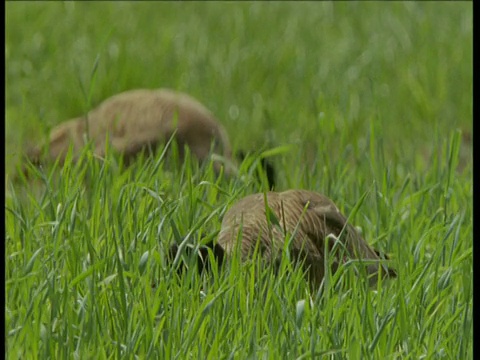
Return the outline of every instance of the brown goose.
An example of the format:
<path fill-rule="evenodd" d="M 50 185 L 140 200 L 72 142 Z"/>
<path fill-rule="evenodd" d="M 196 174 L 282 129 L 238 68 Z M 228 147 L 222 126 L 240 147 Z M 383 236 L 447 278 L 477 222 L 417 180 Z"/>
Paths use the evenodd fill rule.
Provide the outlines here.
<path fill-rule="evenodd" d="M 290 253 L 293 259 L 302 263 L 313 288 L 318 288 L 324 276 L 325 249 L 328 248 L 329 256 L 333 258 L 331 271 L 335 272 L 339 265 L 349 259 L 370 260 L 370 264 L 365 264 L 370 285 L 376 284 L 380 267 L 383 275 L 387 277 L 396 277 L 396 271 L 380 263 L 372 263 L 371 260 L 386 260 L 368 244 L 329 198 L 316 192 L 304 190 L 290 190 L 282 192 L 259 193 L 247 196 L 236 203 L 228 210 L 223 219 L 221 229 L 215 244 L 211 242 L 205 246 L 212 248 L 219 264 L 223 262 L 224 257 L 230 257 L 239 250 L 242 260 L 250 259 L 256 247 L 263 258 L 272 264 L 278 262 L 286 239 L 290 238 Z M 206 259 L 206 249 L 202 248 L 199 252 L 198 267 L 201 272 L 204 265 L 202 259 Z M 170 251 L 171 259 L 175 256 L 178 249 L 174 244 Z M 268 205 L 269 220 L 267 220 L 265 198 Z"/>
<path fill-rule="evenodd" d="M 167 142 L 174 133 L 178 147 L 180 158 L 184 156 L 184 146 L 188 146 L 192 154 L 202 161 L 206 160 L 210 154 L 213 146 L 213 153 L 227 159 L 226 163 L 217 158 L 214 162 L 214 168 L 218 172 L 223 164 L 225 173 L 229 175 L 235 173 L 234 164 L 230 142 L 224 127 L 204 105 L 188 95 L 168 89 L 149 90 L 145 89 L 139 89 L 121 93 L 107 99 L 85 116 L 72 119 L 62 123 L 52 130 L 47 144 L 36 146 L 27 151 L 26 156 L 32 163 L 39 164 L 46 160 L 54 160 L 59 158 L 60 162 L 64 161 L 69 145 L 73 145 L 74 158 L 78 157 L 85 143 L 85 135 L 87 131 L 87 118 L 89 139 L 93 141 L 95 154 L 102 158 L 105 154 L 105 143 L 107 136 L 113 149 L 122 154 L 127 162 L 140 152 L 144 150 Z M 265 170 L 270 188 L 274 186 L 274 175 L 272 165 L 263 159 L 261 164 Z M 42 158 L 46 146 L 50 149 L 46 159 Z"/>
<path fill-rule="evenodd" d="M 48 156 L 51 160 L 59 157 L 60 161 L 64 161 L 66 152 L 72 143 L 74 154 L 78 156 L 84 145 L 84 140 L 87 129 L 87 118 L 89 138 L 93 140 L 95 154 L 101 157 L 105 155 L 105 144 L 107 132 L 111 145 L 115 150 L 124 155 L 127 160 L 148 147 L 153 148 L 160 143 L 164 143 L 176 132 L 176 139 L 178 143 L 181 156 L 184 145 L 188 146 L 193 154 L 200 160 L 205 160 L 209 154 L 213 142 L 213 152 L 231 159 L 231 148 L 227 133 L 224 128 L 207 108 L 195 99 L 185 94 L 167 89 L 148 90 L 143 88 L 124 92 L 108 98 L 97 107 L 89 112 L 87 117 L 83 116 L 66 121 L 51 130 L 49 141 L 49 151 Z M 26 155 L 33 163 L 40 163 L 45 145 L 35 147 L 28 151 Z M 220 168 L 220 163 L 216 163 L 216 167 Z"/>

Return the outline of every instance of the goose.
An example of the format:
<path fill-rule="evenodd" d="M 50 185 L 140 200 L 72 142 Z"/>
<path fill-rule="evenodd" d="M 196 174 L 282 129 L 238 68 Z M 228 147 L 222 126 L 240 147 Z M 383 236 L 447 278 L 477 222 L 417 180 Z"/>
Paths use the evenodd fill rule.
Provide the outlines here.
<path fill-rule="evenodd" d="M 389 258 L 382 255 L 368 244 L 357 230 L 339 210 L 332 200 L 319 193 L 306 190 L 289 190 L 281 192 L 271 192 L 251 194 L 236 202 L 224 215 L 217 240 L 202 247 L 197 261 L 199 271 L 203 269 L 208 247 L 212 249 L 220 265 L 228 258 L 239 252 L 242 262 L 251 259 L 256 249 L 261 257 L 268 263 L 278 264 L 287 238 L 290 242 L 288 246 L 292 260 L 301 263 L 313 288 L 319 288 L 325 275 L 325 249 L 331 261 L 331 272 L 335 272 L 341 264 L 351 259 L 364 260 L 370 286 L 376 285 L 380 271 L 386 277 L 393 278 L 397 276 L 396 271 L 386 266 L 383 261 Z M 172 257 L 178 249 L 175 244 L 170 251 Z"/>
<path fill-rule="evenodd" d="M 164 89 L 136 89 L 117 94 L 105 100 L 86 115 L 65 121 L 52 129 L 47 143 L 32 147 L 25 154 L 28 160 L 37 165 L 45 161 L 45 148 L 48 149 L 46 160 L 59 159 L 60 163 L 64 163 L 69 145 L 73 146 L 74 161 L 78 157 L 85 144 L 85 134 L 93 142 L 94 152 L 98 157 L 104 157 L 107 137 L 112 148 L 124 156 L 127 163 L 139 153 L 147 149 L 153 149 L 160 144 L 164 144 L 174 135 L 178 148 L 180 158 L 184 158 L 184 146 L 188 147 L 193 155 L 200 161 L 205 161 L 212 153 L 221 156 L 214 159 L 214 169 L 218 173 L 223 165 L 225 174 L 232 175 L 235 171 L 233 165 L 231 144 L 225 128 L 203 104 L 185 93 L 163 88 Z M 267 175 L 270 188 L 274 186 L 272 165 L 264 162 L 260 165 L 271 170 Z"/>

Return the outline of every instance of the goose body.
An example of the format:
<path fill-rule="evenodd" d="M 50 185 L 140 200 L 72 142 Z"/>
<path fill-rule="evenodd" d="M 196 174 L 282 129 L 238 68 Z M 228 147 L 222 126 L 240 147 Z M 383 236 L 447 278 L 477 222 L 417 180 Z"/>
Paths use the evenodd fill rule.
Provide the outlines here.
<path fill-rule="evenodd" d="M 375 250 L 371 248 L 354 227 L 348 223 L 346 218 L 329 198 L 316 192 L 301 190 L 290 190 L 282 192 L 274 192 L 260 193 L 247 196 L 236 203 L 228 210 L 223 219 L 221 228 L 216 245 L 221 247 L 225 253 L 226 257 L 234 255 L 235 251 L 240 251 L 242 260 L 246 260 L 251 257 L 256 247 L 263 258 L 270 262 L 278 261 L 284 247 L 285 239 L 290 237 L 290 254 L 294 260 L 302 262 L 312 285 L 319 286 L 324 276 L 325 248 L 330 252 L 329 256 L 334 256 L 332 270 L 335 271 L 339 264 L 349 259 L 383 260 Z M 396 277 L 395 271 L 383 265 L 370 263 L 366 265 L 371 284 L 376 282 L 380 266 L 383 266 L 383 274 L 387 276 Z M 270 221 L 267 221 L 265 199 L 274 216 L 270 215 Z M 335 246 L 335 239 L 339 239 L 340 243 Z M 330 233 L 335 237 L 327 237 Z"/>
<path fill-rule="evenodd" d="M 178 145 L 180 156 L 183 156 L 183 147 L 188 146 L 192 154 L 202 161 L 206 159 L 210 153 L 213 143 L 213 152 L 229 159 L 231 158 L 231 148 L 227 133 L 222 125 L 206 107 L 193 98 L 185 94 L 167 89 L 148 90 L 144 88 L 121 93 L 107 99 L 91 111 L 87 115 L 69 120 L 60 124 L 50 132 L 48 158 L 64 160 L 69 146 L 73 145 L 74 156 L 78 156 L 85 143 L 85 135 L 87 131 L 87 119 L 89 139 L 93 141 L 95 154 L 101 157 L 105 156 L 105 143 L 108 133 L 108 139 L 113 148 L 124 156 L 127 160 L 148 147 L 154 148 L 158 144 L 167 142 L 174 133 Z M 35 147 L 27 152 L 27 156 L 33 162 L 39 163 L 45 145 Z M 216 162 L 215 166 L 218 171 L 221 164 Z"/>

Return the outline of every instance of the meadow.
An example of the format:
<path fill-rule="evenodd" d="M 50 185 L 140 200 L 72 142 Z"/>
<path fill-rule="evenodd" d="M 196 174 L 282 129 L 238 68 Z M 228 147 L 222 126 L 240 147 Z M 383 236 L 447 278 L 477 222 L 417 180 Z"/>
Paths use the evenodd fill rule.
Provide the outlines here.
<path fill-rule="evenodd" d="M 263 359 L 442 359 L 473 359 L 472 300 L 472 195 L 473 21 L 472 2 L 298 2 L 117 2 L 6 2 L 5 213 L 5 343 L 8 358 Z M 285 260 L 277 277 L 267 268 L 232 261 L 223 272 L 202 276 L 189 269 L 181 279 L 165 261 L 169 245 L 185 240 L 195 244 L 215 238 L 224 212 L 237 200 L 250 193 L 267 190 L 265 184 L 254 179 L 252 164 L 258 155 L 270 158 L 277 171 L 277 190 L 296 188 L 314 190 L 329 196 L 361 231 L 368 243 L 389 254 L 399 276 L 372 289 L 347 266 L 330 276 L 317 292 L 310 292 L 301 271 Z M 202 166 L 190 159 L 182 166 L 165 166 L 162 148 L 154 158 L 141 158 L 127 169 L 112 153 L 99 163 L 86 148 L 79 163 L 68 162 L 62 167 L 52 164 L 33 171 L 33 178 L 13 180 L 23 149 L 44 139 L 54 125 L 83 113 L 113 94 L 130 89 L 162 87 L 185 91 L 206 105 L 226 127 L 234 148 L 252 151 L 235 178 L 215 177 L 210 163 Z"/>

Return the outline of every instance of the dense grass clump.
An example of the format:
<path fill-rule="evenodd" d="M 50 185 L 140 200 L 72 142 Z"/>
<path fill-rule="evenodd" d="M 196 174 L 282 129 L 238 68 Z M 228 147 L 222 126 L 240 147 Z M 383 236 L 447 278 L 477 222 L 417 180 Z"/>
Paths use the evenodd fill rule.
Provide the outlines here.
<path fill-rule="evenodd" d="M 287 358 L 472 359 L 472 3 L 274 3 L 141 3 L 11 3 L 6 3 L 6 113 L 5 286 L 6 343 L 8 358 Z M 216 238 L 223 214 L 238 198 L 267 188 L 254 175 L 259 153 L 270 158 L 277 170 L 277 189 L 302 188 L 321 192 L 333 199 L 361 230 L 366 241 L 390 255 L 399 279 L 383 282 L 373 289 L 356 276 L 350 263 L 328 278 L 319 290 L 311 293 L 300 269 L 284 258 L 279 273 L 254 261 L 242 264 L 234 257 L 221 272 L 214 266 L 211 273 L 201 277 L 191 265 L 181 278 L 167 260 L 169 245 L 185 241 L 195 246 Z M 215 175 L 211 163 L 199 164 L 189 157 L 183 166 L 165 159 L 163 147 L 152 157 L 140 157 L 132 166 L 125 166 L 119 157 L 109 152 L 105 159 L 97 159 L 87 147 L 78 163 L 49 164 L 11 182 L 24 147 L 42 140 L 53 125 L 81 114 L 113 94 L 132 88 L 170 87 L 193 95 L 213 111 L 229 132 L 235 150 L 253 150 L 234 179 Z"/>

